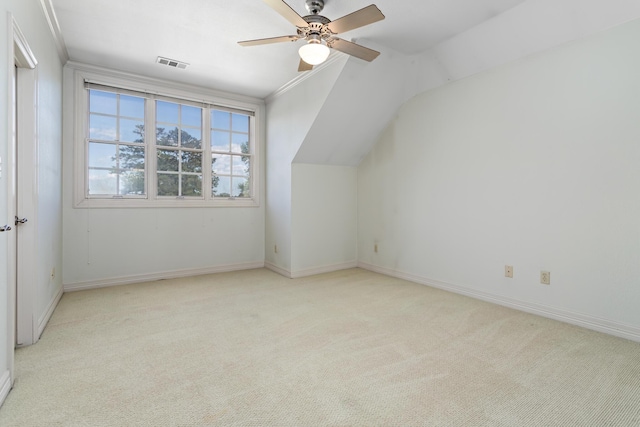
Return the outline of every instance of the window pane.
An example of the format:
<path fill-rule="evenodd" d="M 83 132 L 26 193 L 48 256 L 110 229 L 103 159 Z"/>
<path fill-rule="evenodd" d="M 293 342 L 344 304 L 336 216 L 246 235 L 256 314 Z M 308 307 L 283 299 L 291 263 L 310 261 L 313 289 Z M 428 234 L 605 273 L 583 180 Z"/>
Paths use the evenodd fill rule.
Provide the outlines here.
<path fill-rule="evenodd" d="M 117 146 L 115 144 L 93 143 L 93 142 L 89 144 L 89 167 L 94 167 L 109 168 L 111 169 L 116 167 L 115 158 L 116 160 L 116 150 Z"/>
<path fill-rule="evenodd" d="M 116 115 L 117 113 L 117 95 L 113 93 L 106 92 L 94 90 L 90 90 L 89 92 L 90 112 L 97 113 Z"/>
<path fill-rule="evenodd" d="M 144 142 L 144 121 L 125 119 L 120 119 L 120 141 L 127 142 L 136 142 L 140 143 Z"/>
<path fill-rule="evenodd" d="M 211 111 L 211 127 L 217 129 L 226 130 L 230 130 L 230 121 L 231 115 L 230 113 L 216 110 Z"/>
<path fill-rule="evenodd" d="M 181 124 L 188 126 L 198 127 L 198 128 L 202 127 L 202 109 L 200 108 L 190 106 L 186 105 L 182 105 L 182 111 Z"/>
<path fill-rule="evenodd" d="M 126 171 L 121 173 L 120 180 L 120 195 L 144 195 L 145 191 L 144 172 L 140 171 Z"/>
<path fill-rule="evenodd" d="M 178 196 L 178 184 L 179 180 L 178 175 L 172 174 L 166 174 L 158 173 L 158 184 L 157 182 L 158 190 L 158 196 Z"/>
<path fill-rule="evenodd" d="M 248 173 L 247 165 L 241 158 L 245 156 L 232 156 L 232 174 L 235 175 L 244 175 Z"/>
<path fill-rule="evenodd" d="M 198 152 L 182 151 L 182 172 L 202 172 L 202 152 Z"/>
<path fill-rule="evenodd" d="M 168 130 L 162 127 L 158 127 L 156 130 L 157 145 L 166 146 L 178 146 L 178 129 L 177 127 Z"/>
<path fill-rule="evenodd" d="M 244 134 L 232 133 L 232 146 L 231 151 L 237 153 L 249 153 L 248 146 L 248 134 Z"/>
<path fill-rule="evenodd" d="M 169 123 L 178 124 L 179 122 L 179 106 L 178 104 L 161 101 L 157 101 L 156 106 L 157 109 L 156 114 L 158 122 L 165 122 Z"/>
<path fill-rule="evenodd" d="M 249 133 L 249 117 L 246 115 L 236 114 L 232 114 L 232 131 L 242 132 Z"/>
<path fill-rule="evenodd" d="M 240 162 L 239 167 L 234 166 L 233 175 L 240 176 L 247 176 L 247 178 L 250 174 L 251 157 L 249 156 L 237 156 L 240 158 Z"/>
<path fill-rule="evenodd" d="M 231 160 L 231 156 L 218 154 L 212 154 L 212 171 L 217 174 L 226 175 L 231 175 L 231 166 L 230 168 Z"/>
<path fill-rule="evenodd" d="M 137 97 L 124 95 L 120 95 L 120 115 L 135 118 L 144 118 L 144 98 Z"/>
<path fill-rule="evenodd" d="M 119 167 L 122 169 L 139 169 L 144 170 L 145 166 L 145 154 L 144 147 L 140 146 L 136 146 L 120 145 L 119 150 L 119 159 L 120 163 Z"/>
<path fill-rule="evenodd" d="M 190 197 L 195 196 L 202 196 L 202 175 L 182 175 L 182 196 Z"/>
<path fill-rule="evenodd" d="M 211 135 L 211 139 L 212 149 L 216 151 L 224 151 L 226 152 L 230 150 L 230 135 L 228 132 L 218 131 L 212 131 Z"/>
<path fill-rule="evenodd" d="M 202 137 L 202 133 L 201 129 L 189 128 L 185 129 L 183 128 L 181 135 L 181 146 L 188 148 L 195 148 L 199 149 L 202 145 L 201 141 Z"/>
<path fill-rule="evenodd" d="M 88 184 L 89 190 L 89 195 L 117 195 L 117 175 L 107 170 L 97 170 L 89 168 L 88 172 L 89 180 Z"/>
<path fill-rule="evenodd" d="M 249 181 L 247 178 L 233 177 L 232 181 L 233 181 L 233 189 L 232 197 L 250 197 Z"/>
<path fill-rule="evenodd" d="M 115 141 L 117 137 L 117 131 L 116 133 L 117 126 L 116 117 L 111 117 L 92 114 L 90 115 L 89 138 L 92 139 Z"/>
<path fill-rule="evenodd" d="M 157 150 L 157 171 L 170 171 L 177 172 L 179 169 L 179 152 L 176 150 Z"/>
<path fill-rule="evenodd" d="M 220 176 L 214 176 L 212 179 L 212 195 L 218 197 L 230 197 L 230 187 L 231 183 L 230 181 L 230 177 Z"/>

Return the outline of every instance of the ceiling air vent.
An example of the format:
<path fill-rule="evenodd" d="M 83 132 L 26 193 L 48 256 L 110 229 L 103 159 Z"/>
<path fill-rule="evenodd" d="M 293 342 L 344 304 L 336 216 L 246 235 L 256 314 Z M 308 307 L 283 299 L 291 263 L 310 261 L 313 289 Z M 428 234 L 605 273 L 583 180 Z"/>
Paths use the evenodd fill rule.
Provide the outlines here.
<path fill-rule="evenodd" d="M 179 61 L 162 57 L 158 56 L 158 57 L 156 62 L 160 64 L 165 65 L 176 68 L 185 69 L 189 64 Z"/>

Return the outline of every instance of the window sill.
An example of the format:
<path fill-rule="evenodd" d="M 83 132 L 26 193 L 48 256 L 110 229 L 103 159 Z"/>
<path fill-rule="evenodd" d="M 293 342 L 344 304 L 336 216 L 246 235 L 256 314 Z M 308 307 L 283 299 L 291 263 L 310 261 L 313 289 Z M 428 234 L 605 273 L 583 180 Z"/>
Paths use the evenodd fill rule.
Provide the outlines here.
<path fill-rule="evenodd" d="M 74 208 L 85 209 L 85 208 L 108 209 L 147 208 L 216 208 L 220 207 L 237 208 L 244 208 L 259 207 L 259 203 L 254 199 L 225 198 L 210 200 L 166 199 L 149 200 L 147 199 L 135 199 L 115 198 L 113 199 L 84 199 L 74 204 Z"/>

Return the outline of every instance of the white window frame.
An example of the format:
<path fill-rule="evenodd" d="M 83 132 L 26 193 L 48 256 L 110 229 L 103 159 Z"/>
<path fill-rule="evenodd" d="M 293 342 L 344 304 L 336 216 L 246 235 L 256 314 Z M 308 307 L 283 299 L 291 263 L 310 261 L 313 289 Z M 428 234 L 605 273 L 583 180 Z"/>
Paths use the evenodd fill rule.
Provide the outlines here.
<path fill-rule="evenodd" d="M 73 69 L 74 138 L 74 208 L 146 208 L 169 207 L 181 208 L 186 207 L 258 207 L 260 203 L 260 167 L 262 160 L 260 153 L 264 104 L 262 100 L 248 97 L 236 96 L 207 89 L 178 84 L 119 72 L 102 70 L 89 66 L 76 65 L 67 67 Z M 211 176 L 210 165 L 206 160 L 203 166 L 203 198 L 157 196 L 156 185 L 156 168 L 155 161 L 156 143 L 147 143 L 145 151 L 145 177 L 146 197 L 89 197 L 87 189 L 88 157 L 88 146 L 86 142 L 88 133 L 88 91 L 85 87 L 86 83 L 139 93 L 144 93 L 149 97 L 145 105 L 145 129 L 155 129 L 155 110 L 152 105 L 156 99 L 174 102 L 248 113 L 254 117 L 250 122 L 251 169 L 250 178 L 251 197 L 234 198 L 230 197 L 212 197 L 210 187 Z M 203 114 L 203 125 L 202 132 L 203 156 L 211 156 L 210 131 L 210 114 Z"/>

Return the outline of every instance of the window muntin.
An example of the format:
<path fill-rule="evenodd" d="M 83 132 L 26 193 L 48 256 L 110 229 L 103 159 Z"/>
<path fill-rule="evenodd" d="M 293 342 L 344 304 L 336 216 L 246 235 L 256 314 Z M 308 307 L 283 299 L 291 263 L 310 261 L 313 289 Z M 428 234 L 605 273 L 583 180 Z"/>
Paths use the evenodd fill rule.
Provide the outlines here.
<path fill-rule="evenodd" d="M 144 116 L 145 98 L 90 89 L 89 94 L 88 134 L 87 143 L 88 148 L 87 171 L 87 195 L 107 197 L 138 197 L 146 195 L 145 168 Z"/>

